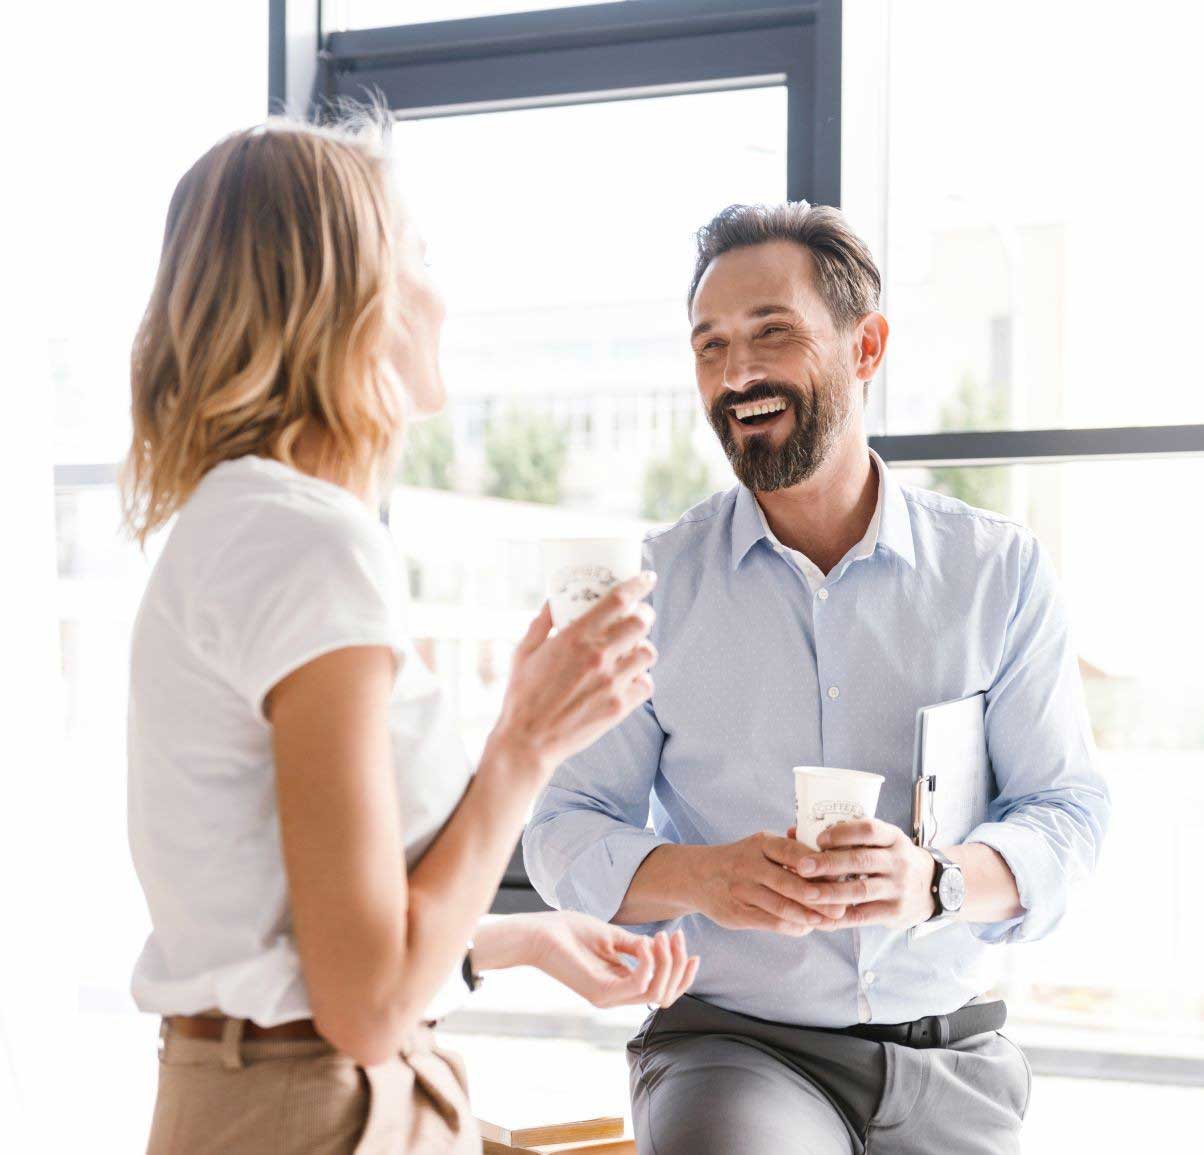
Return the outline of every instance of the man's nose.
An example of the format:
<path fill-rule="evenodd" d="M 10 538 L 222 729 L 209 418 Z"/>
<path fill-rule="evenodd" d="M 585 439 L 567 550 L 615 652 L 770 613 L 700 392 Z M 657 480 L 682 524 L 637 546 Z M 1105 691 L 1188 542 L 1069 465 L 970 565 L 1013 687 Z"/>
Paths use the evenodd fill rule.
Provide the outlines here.
<path fill-rule="evenodd" d="M 735 392 L 744 392 L 766 377 L 765 367 L 752 355 L 752 351 L 738 348 L 733 346 L 729 351 L 724 370 L 724 386 L 729 390 Z"/>

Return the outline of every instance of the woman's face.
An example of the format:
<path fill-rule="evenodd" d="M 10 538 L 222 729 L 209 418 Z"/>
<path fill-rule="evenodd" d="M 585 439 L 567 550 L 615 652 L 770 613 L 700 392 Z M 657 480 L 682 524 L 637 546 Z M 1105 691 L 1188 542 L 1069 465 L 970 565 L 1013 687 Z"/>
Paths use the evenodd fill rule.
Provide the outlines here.
<path fill-rule="evenodd" d="M 445 406 L 446 394 L 439 362 L 439 342 L 445 311 L 443 299 L 431 277 L 425 261 L 426 244 L 414 223 L 400 204 L 397 210 L 398 249 L 396 341 L 394 345 L 393 359 L 410 404 L 409 420 L 422 420 L 438 414 Z"/>

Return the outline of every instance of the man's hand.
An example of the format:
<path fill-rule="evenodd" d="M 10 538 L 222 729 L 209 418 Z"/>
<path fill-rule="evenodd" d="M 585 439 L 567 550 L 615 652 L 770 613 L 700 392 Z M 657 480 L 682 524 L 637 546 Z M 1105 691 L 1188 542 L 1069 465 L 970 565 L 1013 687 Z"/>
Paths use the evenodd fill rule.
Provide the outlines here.
<path fill-rule="evenodd" d="M 816 853 L 794 839 L 763 831 L 734 843 L 694 849 L 702 852 L 694 861 L 694 893 L 698 911 L 720 926 L 730 929 L 765 930 L 798 937 L 817 929 L 835 929 L 846 912 L 843 899 L 806 899 L 814 884 L 795 873 L 802 862 Z"/>
<path fill-rule="evenodd" d="M 810 905 L 846 903 L 847 909 L 841 917 L 826 921 L 817 929 L 836 930 L 871 925 L 910 928 L 929 919 L 935 909 L 931 888 L 935 864 L 931 855 L 911 841 L 900 828 L 876 819 L 835 824 L 819 836 L 819 853 L 802 855 L 796 868 L 804 885 L 799 900 Z"/>

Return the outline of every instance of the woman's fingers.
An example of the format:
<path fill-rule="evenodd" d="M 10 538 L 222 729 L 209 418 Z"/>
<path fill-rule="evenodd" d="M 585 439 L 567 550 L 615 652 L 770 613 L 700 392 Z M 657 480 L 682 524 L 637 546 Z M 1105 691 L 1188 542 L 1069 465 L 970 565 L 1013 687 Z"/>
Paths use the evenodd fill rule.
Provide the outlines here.
<path fill-rule="evenodd" d="M 673 962 L 672 946 L 667 935 L 662 931 L 655 935 L 652 941 L 656 967 L 655 975 L 649 991 L 649 1002 L 656 1007 L 663 1006 L 669 990 L 669 984 L 672 976 Z"/>
<path fill-rule="evenodd" d="M 654 646 L 649 642 L 645 641 L 626 654 L 616 663 L 613 673 L 614 680 L 622 682 L 635 677 L 651 668 L 656 662 L 658 655 Z"/>
<path fill-rule="evenodd" d="M 613 936 L 610 946 L 616 957 L 622 955 L 635 959 L 635 965 L 629 969 L 628 975 L 638 995 L 646 992 L 653 978 L 655 963 L 650 941 L 647 936 L 637 934 L 618 927 L 612 927 Z"/>
<path fill-rule="evenodd" d="M 609 659 L 624 654 L 647 635 L 655 620 L 655 613 L 650 605 L 641 601 L 626 615 L 615 620 L 600 637 L 599 641 Z"/>
<path fill-rule="evenodd" d="M 602 635 L 616 619 L 629 615 L 633 608 L 655 587 L 656 575 L 650 571 L 646 571 L 617 585 L 590 610 L 575 620 L 565 632 L 574 632 L 596 637 Z"/>
<path fill-rule="evenodd" d="M 552 618 L 549 604 L 545 601 L 539 613 L 532 621 L 528 629 L 516 648 L 517 654 L 524 656 L 533 652 L 547 639 L 552 627 Z"/>
<path fill-rule="evenodd" d="M 687 966 L 674 998 L 674 1002 L 689 990 L 693 984 L 697 975 L 700 964 L 700 956 L 691 956 L 687 961 Z"/>
<path fill-rule="evenodd" d="M 689 957 L 686 948 L 684 932 L 680 928 L 670 937 L 671 957 L 671 972 L 666 983 L 665 995 L 661 1005 L 666 1007 L 672 1005 L 679 996 L 682 982 L 689 963 Z"/>

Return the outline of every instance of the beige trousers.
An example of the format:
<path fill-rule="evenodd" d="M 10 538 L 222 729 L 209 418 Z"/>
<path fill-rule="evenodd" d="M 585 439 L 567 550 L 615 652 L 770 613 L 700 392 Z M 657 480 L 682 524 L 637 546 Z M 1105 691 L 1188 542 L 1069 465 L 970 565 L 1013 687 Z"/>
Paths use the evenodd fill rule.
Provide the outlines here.
<path fill-rule="evenodd" d="M 365 1069 L 323 1041 L 243 1041 L 240 1020 L 229 1020 L 221 1042 L 176 1036 L 165 1022 L 161 1035 L 158 1089 L 147 1155 L 481 1155 L 481 1141 L 469 1107 L 464 1070 L 457 1057 L 439 1049 L 429 1028 L 421 1027 L 396 1059 Z"/>

